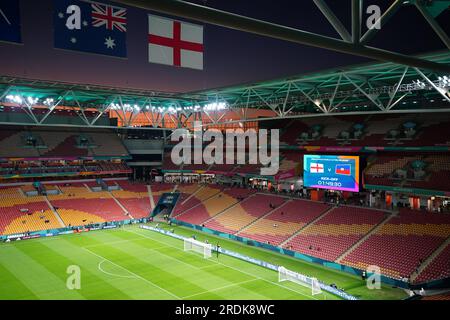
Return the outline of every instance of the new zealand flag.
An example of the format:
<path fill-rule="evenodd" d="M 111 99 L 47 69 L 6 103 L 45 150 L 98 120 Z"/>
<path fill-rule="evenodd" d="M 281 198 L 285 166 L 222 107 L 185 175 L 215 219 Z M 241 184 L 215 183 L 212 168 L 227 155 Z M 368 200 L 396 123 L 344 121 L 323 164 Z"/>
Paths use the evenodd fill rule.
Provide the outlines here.
<path fill-rule="evenodd" d="M 89 1 L 69 0 L 54 0 L 54 39 L 56 48 L 99 54 L 117 57 L 127 57 L 126 37 L 127 31 L 127 10 L 123 8 L 101 3 Z"/>
<path fill-rule="evenodd" d="M 21 38 L 20 12 L 19 0 L 0 0 L 0 41 L 12 42 L 17 43 L 21 43 L 22 39 Z"/>

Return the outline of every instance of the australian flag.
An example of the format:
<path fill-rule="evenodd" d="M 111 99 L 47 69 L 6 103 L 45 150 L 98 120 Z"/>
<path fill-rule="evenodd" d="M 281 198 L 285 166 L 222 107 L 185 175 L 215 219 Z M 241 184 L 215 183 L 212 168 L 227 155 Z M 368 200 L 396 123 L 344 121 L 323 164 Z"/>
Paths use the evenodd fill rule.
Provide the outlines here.
<path fill-rule="evenodd" d="M 21 38 L 20 12 L 19 0 L 0 0 L 0 41 L 12 42 L 17 43 L 21 43 L 22 39 Z"/>
<path fill-rule="evenodd" d="M 54 40 L 56 48 L 92 53 L 110 56 L 126 58 L 127 56 L 126 38 L 127 32 L 127 10 L 123 8 L 107 4 L 89 1 L 73 0 L 54 0 Z"/>

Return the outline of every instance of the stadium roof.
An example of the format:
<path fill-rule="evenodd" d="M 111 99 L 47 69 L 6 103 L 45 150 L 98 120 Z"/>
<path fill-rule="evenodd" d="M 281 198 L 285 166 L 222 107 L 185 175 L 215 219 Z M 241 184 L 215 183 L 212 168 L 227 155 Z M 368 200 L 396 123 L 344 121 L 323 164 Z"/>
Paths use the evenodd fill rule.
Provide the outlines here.
<path fill-rule="evenodd" d="M 152 116 L 170 114 L 177 118 L 195 117 L 199 113 L 222 113 L 234 111 L 240 118 L 234 121 L 251 121 L 263 119 L 254 114 L 248 118 L 246 110 L 251 109 L 265 110 L 265 118 L 284 118 L 314 115 L 323 115 L 368 112 L 403 112 L 450 111 L 450 75 L 405 66 L 392 63 L 371 63 L 367 64 L 333 69 L 309 74 L 234 86 L 187 93 L 166 93 L 147 90 L 130 89 L 18 78 L 4 76 L 0 78 L 0 102 L 22 106 L 31 114 L 36 107 L 46 107 L 50 113 L 59 106 L 68 106 L 78 110 L 93 109 L 97 111 L 99 116 L 109 111 L 115 113 L 147 114 Z M 450 53 L 448 51 L 422 55 L 421 58 L 450 65 Z M 33 124 L 45 124 L 45 121 L 30 119 Z M 95 121 L 85 123 L 89 126 L 95 126 Z M 216 117 L 216 124 L 220 123 L 220 117 Z"/>
<path fill-rule="evenodd" d="M 412 100 L 404 108 L 410 108 L 413 100 L 404 98 L 415 98 L 419 99 L 425 97 L 430 99 L 447 100 L 435 107 L 448 107 L 450 101 L 448 75 L 424 71 L 418 69 L 391 63 L 371 63 L 343 68 L 336 68 L 324 71 L 255 83 L 191 93 L 191 94 L 205 96 L 205 101 L 226 101 L 230 107 L 251 107 L 271 109 L 282 115 L 288 110 L 302 112 L 323 112 L 342 111 L 346 104 L 348 109 L 352 109 L 351 106 L 366 105 L 368 110 L 378 110 L 383 111 L 392 109 L 402 100 Z M 450 64 L 450 51 L 431 54 L 422 55 L 421 58 L 445 64 Z M 428 107 L 421 101 L 423 107 Z M 301 59 L 298 63 L 304 63 Z M 414 109 L 419 108 L 415 104 Z"/>

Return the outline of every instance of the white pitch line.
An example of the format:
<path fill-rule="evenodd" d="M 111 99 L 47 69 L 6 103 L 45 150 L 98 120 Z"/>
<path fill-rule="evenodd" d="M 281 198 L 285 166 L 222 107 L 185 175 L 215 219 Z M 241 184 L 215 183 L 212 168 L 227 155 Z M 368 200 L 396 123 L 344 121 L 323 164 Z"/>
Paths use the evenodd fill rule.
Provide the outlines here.
<path fill-rule="evenodd" d="M 166 258 L 171 259 L 184 264 L 185 265 L 191 268 L 196 270 L 201 269 L 207 267 L 213 266 L 214 264 L 206 266 L 201 267 L 197 267 L 186 262 L 177 258 L 170 256 L 167 255 L 158 251 L 158 249 L 161 249 L 169 247 L 173 248 L 173 246 L 165 244 L 165 243 L 158 241 L 157 242 L 165 245 L 160 247 L 154 248 L 144 248 L 146 249 L 154 252 L 165 257 Z M 149 238 L 143 235 L 132 231 L 124 230 L 122 231 L 126 232 L 133 233 L 145 238 Z"/>
<path fill-rule="evenodd" d="M 197 268 L 202 270 L 205 269 L 215 266 L 214 267 L 216 266 L 216 263 L 215 263 L 201 267 L 197 267 Z"/>
<path fill-rule="evenodd" d="M 300 292 L 296 290 L 292 289 L 275 282 L 259 277 L 247 272 L 238 269 L 220 262 L 216 260 L 216 263 L 237 271 L 250 276 L 254 278 L 259 279 L 272 284 L 301 295 L 310 299 L 311 298 L 315 300 L 319 300 L 318 299 Z M 178 247 L 167 244 L 153 238 L 134 231 L 123 230 L 126 232 L 134 233 L 135 234 L 140 235 L 143 237 L 151 239 L 154 241 L 164 244 L 169 247 L 171 247 L 177 250 L 185 252 Z"/>
<path fill-rule="evenodd" d="M 98 267 L 99 270 L 104 273 L 111 276 L 123 278 L 131 278 L 138 279 L 134 276 L 129 276 L 114 274 L 106 271 L 102 269 L 101 265 L 105 262 L 107 262 L 107 260 L 103 260 L 99 262 Z"/>
<path fill-rule="evenodd" d="M 106 242 L 92 245 L 82 246 L 85 248 L 90 248 L 94 247 L 111 245 L 125 243 L 134 241 L 138 240 L 138 241 L 143 239 L 138 238 L 134 238 L 136 239 L 132 239 L 116 241 Z M 151 249 L 153 250 L 162 249 L 168 246 L 166 245 Z"/>
<path fill-rule="evenodd" d="M 178 296 L 174 294 L 159 286 L 145 278 L 131 271 L 124 267 L 119 265 L 108 259 L 103 257 L 104 256 L 99 255 L 88 249 L 84 247 L 83 248 L 83 249 L 89 252 L 93 255 L 97 256 L 97 257 L 107 261 L 116 266 L 125 270 L 136 277 L 161 290 L 165 292 L 178 300 L 180 300 L 182 299 Z"/>
<path fill-rule="evenodd" d="M 182 297 L 183 300 L 192 298 L 192 297 L 196 296 L 213 292 L 217 291 L 231 287 L 236 286 L 247 283 L 255 281 L 260 279 L 252 279 L 244 281 L 238 283 L 234 283 L 224 286 L 216 288 L 202 292 L 186 296 Z"/>
<path fill-rule="evenodd" d="M 0 249 L 3 248 L 14 247 L 20 243 L 20 245 L 28 245 L 37 243 L 33 241 L 28 241 L 28 239 L 27 240 L 22 240 L 18 242 L 17 241 L 13 241 L 8 243 L 0 243 Z M 56 237 L 44 237 L 33 239 L 29 239 L 30 240 L 39 240 L 39 242 L 45 242 L 57 240 L 61 240 Z"/>

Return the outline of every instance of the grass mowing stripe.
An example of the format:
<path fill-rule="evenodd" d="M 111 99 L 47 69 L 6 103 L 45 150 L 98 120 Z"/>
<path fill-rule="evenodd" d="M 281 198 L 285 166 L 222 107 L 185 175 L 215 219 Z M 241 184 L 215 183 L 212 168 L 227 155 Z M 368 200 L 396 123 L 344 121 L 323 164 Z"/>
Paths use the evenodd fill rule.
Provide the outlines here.
<path fill-rule="evenodd" d="M 261 267 L 226 255 L 205 259 L 199 254 L 184 252 L 181 241 L 162 234 L 141 229 L 136 225 L 118 229 L 66 235 L 58 237 L 44 238 L 0 244 L 0 283 L 3 287 L 0 291 L 0 299 L 117 299 L 176 299 L 160 288 L 165 289 L 183 299 L 195 300 L 208 299 L 260 299 L 311 299 L 311 290 L 293 283 L 278 284 L 276 272 Z M 335 283 L 349 293 L 364 299 L 402 299 L 405 295 L 401 290 L 383 287 L 375 292 L 369 291 L 361 280 L 354 276 L 272 252 L 194 230 L 173 225 L 175 233 L 186 236 L 196 235 L 198 240 L 203 241 L 207 239 L 212 243 L 219 242 L 224 248 L 316 277 L 328 283 Z M 63 276 L 68 277 L 62 265 L 69 261 L 80 266 L 82 272 L 82 295 L 76 290 L 67 290 L 65 281 L 55 275 L 55 270 L 63 270 Z M 90 273 L 104 281 L 107 285 L 102 285 L 96 278 L 88 277 L 86 284 L 83 280 Z M 140 278 L 135 277 L 130 271 L 159 286 L 150 286 Z M 94 255 L 81 247 L 85 247 L 103 258 Z M 47 247 L 52 250 L 43 251 L 41 246 Z M 330 294 L 327 298 L 334 299 L 338 298 Z M 165 229 L 169 228 L 164 224 L 160 224 Z M 40 259 L 47 260 L 43 264 Z"/>
<path fill-rule="evenodd" d="M 183 301 L 185 299 L 190 299 L 196 296 L 207 294 L 217 291 L 218 291 L 231 287 L 235 286 L 239 286 L 246 283 L 256 281 L 259 279 L 250 279 L 250 280 L 234 283 L 224 286 L 216 288 L 199 293 L 190 295 L 191 296 L 186 296 L 182 297 Z"/>
<path fill-rule="evenodd" d="M 309 299 L 319 300 L 311 296 L 305 295 L 305 294 L 298 291 L 279 284 L 279 283 L 268 280 L 258 276 L 253 275 L 244 271 L 240 270 L 236 268 L 217 261 L 216 263 L 222 265 L 226 267 L 240 272 L 248 275 L 257 279 L 259 279 L 272 284 L 297 293 Z M 134 231 L 126 230 L 123 231 L 141 235 L 142 236 L 153 240 L 162 243 L 164 243 L 151 237 L 138 233 Z M 167 245 L 172 247 L 177 250 L 182 250 L 183 252 L 185 251 L 181 249 L 178 247 L 169 245 Z"/>
<path fill-rule="evenodd" d="M 135 272 L 142 276 L 142 272 L 146 272 L 145 278 L 149 279 L 154 283 L 174 293 L 178 296 L 183 296 L 202 292 L 216 287 L 230 284 L 230 281 L 222 279 L 220 275 L 215 277 L 207 276 L 207 274 L 198 268 L 194 269 L 188 269 L 179 262 L 170 260 L 164 255 L 146 254 L 139 245 L 134 247 L 130 244 L 124 249 L 119 247 L 109 248 L 94 248 L 101 256 L 106 257 L 116 262 L 116 258 L 123 263 L 119 263 L 128 269 L 139 270 Z M 150 240 L 142 238 L 146 242 L 154 245 L 160 243 Z M 105 256 L 104 252 L 109 252 L 111 256 Z M 238 279 L 243 277 L 237 273 Z M 192 257 L 196 259 L 203 260 L 195 256 Z M 250 279 L 246 276 L 245 280 Z M 237 281 L 234 278 L 232 282 Z"/>
<path fill-rule="evenodd" d="M 115 248 L 120 250 L 122 246 L 127 254 L 134 253 L 139 256 L 145 256 L 145 252 L 142 251 L 142 248 L 152 250 L 151 259 L 155 261 L 155 255 L 152 253 L 163 254 L 159 251 L 167 251 L 167 245 L 161 246 L 160 243 L 151 241 L 139 235 L 141 241 L 135 240 L 137 235 L 133 235 L 135 238 L 131 241 L 114 241 Z M 189 271 L 186 267 L 181 268 L 187 270 L 187 275 L 191 275 L 201 273 L 202 268 L 204 268 L 205 260 L 194 255 L 187 255 L 183 252 L 181 253 L 184 259 L 188 258 L 187 262 L 198 261 L 202 267 L 197 267 L 187 264 L 185 261 L 173 260 L 178 266 L 171 273 L 180 273 L 179 262 L 182 262 L 186 266 L 190 266 L 192 271 Z M 218 286 L 228 285 L 236 281 L 236 275 L 232 276 L 231 277 L 228 282 L 224 282 L 224 275 L 217 275 L 218 271 L 217 269 L 216 272 L 210 272 L 214 276 L 202 274 L 200 277 L 200 282 L 208 282 L 209 288 L 214 288 Z M 116 236 L 128 238 L 131 237 L 129 233 L 121 232 L 123 233 L 115 233 Z M 107 250 L 105 246 L 102 247 L 96 244 L 97 249 L 101 249 Z M 165 261 L 169 257 L 166 255 L 162 255 Z M 225 276 L 229 278 L 229 270 Z M 202 285 L 197 280 L 196 285 Z M 205 288 L 199 290 L 200 292 L 204 292 Z M 254 296 L 256 295 L 249 292 L 250 296 Z M 189 276 L 182 281 L 186 282 Z M 169 265 L 175 265 L 171 261 Z M 243 277 L 237 277 L 238 280 Z M 155 248 L 155 244 L 160 246 L 156 247 Z M 154 263 L 154 261 L 150 261 L 150 263 Z M 99 251 L 100 256 L 103 256 Z M 106 245 L 111 244 L 107 242 Z M 166 272 L 167 268 L 165 268 Z M 155 269 L 155 273 L 157 273 Z"/>
<path fill-rule="evenodd" d="M 74 255 L 74 259 L 79 260 L 83 268 L 87 268 L 92 272 L 112 285 L 118 290 L 124 292 L 132 299 L 142 300 L 153 299 L 153 300 L 168 299 L 167 294 L 154 287 L 150 287 L 140 279 L 135 277 L 131 278 L 127 278 L 117 277 L 120 275 L 129 274 L 129 273 L 107 261 L 102 263 L 100 271 L 98 264 L 105 260 L 97 258 L 81 247 L 68 240 L 70 238 L 61 237 L 61 243 L 52 243 L 51 245 L 57 250 L 63 250 Z M 114 232 L 114 236 L 102 237 L 97 237 L 98 233 L 91 233 L 91 235 L 84 233 L 83 237 L 89 238 L 94 237 L 97 239 L 103 239 L 104 241 L 117 242 L 116 232 Z M 109 299 L 115 293 L 103 292 L 103 296 L 102 299 Z M 100 241 L 95 240 L 96 246 L 93 248 L 100 247 Z M 103 250 L 107 247 L 103 243 Z M 83 241 L 83 244 L 87 244 L 88 242 Z"/>
<path fill-rule="evenodd" d="M 0 300 L 4 295 L 7 300 L 16 300 L 27 299 L 25 300 L 33 299 L 37 299 L 37 296 L 23 284 L 21 280 L 8 270 L 0 263 L 0 281 L 1 285 L 0 296 Z"/>
<path fill-rule="evenodd" d="M 4 251 L 0 257 L 0 263 L 13 274 L 39 299 L 76 299 L 81 300 L 85 298 L 79 292 L 67 290 L 66 283 L 45 267 L 33 259 L 29 254 L 25 253 L 18 249 L 20 245 L 16 247 L 11 247 Z M 35 242 L 33 246 L 27 244 L 27 247 L 35 247 L 38 242 Z M 2 295 L 7 293 L 0 290 Z"/>
<path fill-rule="evenodd" d="M 137 278 L 133 275 L 129 276 L 117 274 L 114 274 L 110 272 L 103 269 L 102 266 L 104 262 L 110 262 L 107 260 L 103 260 L 98 263 L 98 269 L 102 272 L 108 275 L 115 277 L 124 278 L 128 278 L 135 279 Z"/>
<path fill-rule="evenodd" d="M 82 268 L 82 259 L 75 260 L 67 257 L 63 253 L 67 254 L 67 250 L 58 250 L 60 253 L 44 244 L 40 243 L 37 243 L 32 253 L 27 249 L 21 248 L 23 252 L 29 254 L 36 261 L 45 267 L 58 277 L 63 281 L 66 282 L 69 276 L 67 273 L 67 268 L 74 265 L 80 267 L 81 271 L 81 288 L 77 292 L 88 299 L 101 299 L 103 294 L 107 293 L 111 299 L 131 299 L 128 295 L 112 286 L 111 284 L 94 274 L 87 268 Z M 71 252 L 71 256 L 75 256 L 73 252 Z M 66 290 L 70 291 L 67 287 Z"/>
<path fill-rule="evenodd" d="M 141 238 L 136 238 L 132 239 L 122 240 L 117 241 L 107 242 L 99 243 L 91 245 L 83 246 L 85 248 L 89 248 L 99 246 L 106 245 L 104 244 L 111 245 L 125 243 L 135 241 L 133 240 L 138 240 Z"/>
<path fill-rule="evenodd" d="M 86 248 L 83 248 L 83 249 L 100 258 L 107 261 L 116 266 L 125 270 L 136 277 L 163 291 L 170 295 L 178 300 L 182 299 L 181 298 L 165 289 L 161 287 L 147 279 L 137 274 L 118 264 L 117 264 L 110 260 Z"/>
<path fill-rule="evenodd" d="M 140 236 L 141 241 L 135 241 L 131 243 L 127 243 L 126 249 L 128 254 L 139 256 L 144 261 L 148 263 L 153 263 L 156 257 L 160 257 L 161 261 L 158 267 L 162 267 L 165 271 L 183 276 L 184 281 L 189 281 L 193 278 L 197 286 L 202 288 L 202 293 L 205 289 L 210 290 L 222 286 L 226 286 L 240 281 L 249 280 L 249 276 L 244 276 L 238 272 L 231 272 L 222 268 L 217 268 L 217 264 L 211 261 L 205 259 L 200 255 L 172 250 L 170 246 L 165 245 L 162 249 L 161 247 L 154 248 L 155 243 L 159 244 L 159 242 L 151 241 L 147 238 Z M 210 266 L 216 266 L 216 269 L 202 270 L 206 263 Z M 120 244 L 116 249 L 121 249 Z M 200 267 L 195 265 L 200 265 Z"/>
<path fill-rule="evenodd" d="M 361 299 L 378 300 L 399 300 L 408 297 L 404 290 L 383 284 L 380 290 L 373 291 L 368 289 L 363 281 L 357 276 L 316 264 L 311 262 L 307 262 L 293 257 L 270 251 L 257 247 L 251 247 L 241 243 L 189 228 L 171 225 L 170 227 L 160 222 L 160 227 L 167 230 L 174 229 L 177 234 L 189 237 L 195 234 L 198 239 L 208 239 L 210 243 L 219 242 L 222 246 L 234 251 L 251 256 L 254 258 L 262 260 L 278 265 L 282 265 L 289 269 L 293 270 L 300 273 L 313 276 L 326 283 L 335 283 L 338 287 L 342 288 L 347 292 Z M 329 297 L 336 298 L 336 296 L 330 294 Z M 141 230 L 133 226 L 134 229 Z"/>
<path fill-rule="evenodd" d="M 62 236 L 58 242 L 46 243 L 46 245 L 55 251 L 74 261 L 81 269 L 81 273 L 82 287 L 96 293 L 96 299 L 148 299 L 150 296 L 146 290 L 142 290 L 142 281 L 138 279 L 118 279 L 123 270 L 117 270 L 117 268 L 107 263 L 103 263 L 103 265 L 99 266 L 99 261 L 88 252 L 68 241 Z M 102 280 L 107 286 L 103 285 L 101 286 L 97 285 L 95 286 L 91 283 L 90 278 L 86 278 L 86 271 Z"/>

